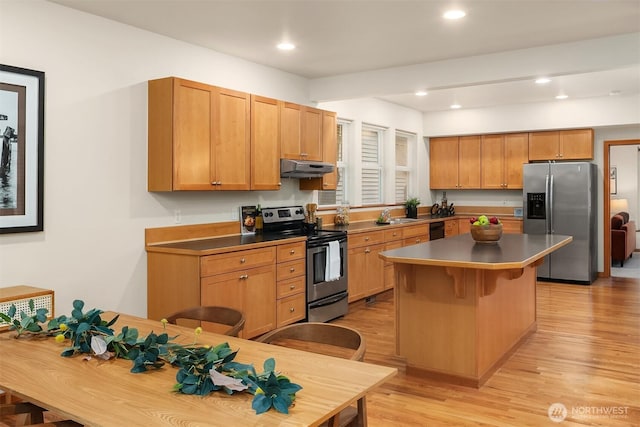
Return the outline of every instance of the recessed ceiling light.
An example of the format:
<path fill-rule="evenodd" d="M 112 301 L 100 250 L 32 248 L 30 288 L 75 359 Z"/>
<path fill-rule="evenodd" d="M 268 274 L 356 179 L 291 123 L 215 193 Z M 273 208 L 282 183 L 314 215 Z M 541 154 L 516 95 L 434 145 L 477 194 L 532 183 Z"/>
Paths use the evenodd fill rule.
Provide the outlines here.
<path fill-rule="evenodd" d="M 461 105 L 459 104 L 453 104 L 449 107 L 452 109 L 460 109 L 461 107 Z"/>
<path fill-rule="evenodd" d="M 446 12 L 443 15 L 444 18 L 450 20 L 456 20 L 464 17 L 466 14 L 464 11 L 460 10 L 450 10 Z"/>
<path fill-rule="evenodd" d="M 535 80 L 535 83 L 538 84 L 545 84 L 550 82 L 552 80 L 549 78 L 543 77 Z"/>
<path fill-rule="evenodd" d="M 414 94 L 417 96 L 426 96 L 427 94 L 427 92 L 425 91 L 418 91 Z"/>
<path fill-rule="evenodd" d="M 568 95 L 562 94 L 561 95 L 557 95 L 555 98 L 559 100 L 563 100 L 568 98 Z"/>
<path fill-rule="evenodd" d="M 281 50 L 291 50 L 295 49 L 295 45 L 291 43 L 287 42 L 282 42 L 277 45 L 277 48 Z"/>
<path fill-rule="evenodd" d="M 612 96 L 617 96 L 621 94 L 621 91 L 619 90 L 613 90 L 609 92 L 609 95 Z"/>

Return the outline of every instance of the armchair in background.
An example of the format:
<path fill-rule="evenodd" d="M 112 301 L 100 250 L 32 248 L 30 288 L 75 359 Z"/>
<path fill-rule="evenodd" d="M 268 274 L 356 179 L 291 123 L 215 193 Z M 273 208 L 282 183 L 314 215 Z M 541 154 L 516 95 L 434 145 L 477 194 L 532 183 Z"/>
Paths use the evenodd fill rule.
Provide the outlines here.
<path fill-rule="evenodd" d="M 626 212 L 620 212 L 611 217 L 611 252 L 612 262 L 619 261 L 622 268 L 625 260 L 631 257 L 636 247 L 636 225 L 634 221 L 629 221 L 629 214 Z"/>

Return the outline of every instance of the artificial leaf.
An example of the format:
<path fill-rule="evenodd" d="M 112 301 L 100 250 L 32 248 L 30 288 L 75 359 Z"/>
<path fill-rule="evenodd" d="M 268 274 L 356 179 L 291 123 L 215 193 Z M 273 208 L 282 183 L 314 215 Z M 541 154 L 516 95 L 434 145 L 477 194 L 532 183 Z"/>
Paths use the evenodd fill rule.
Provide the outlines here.
<path fill-rule="evenodd" d="M 214 369 L 209 371 L 213 384 L 226 387 L 230 390 L 235 391 L 241 391 L 245 390 L 249 387 L 244 384 L 241 379 L 236 379 L 225 375 L 219 372 Z"/>
<path fill-rule="evenodd" d="M 81 300 L 74 300 L 72 304 L 74 309 L 78 310 L 82 310 L 84 306 L 84 302 Z"/>
<path fill-rule="evenodd" d="M 275 371 L 275 361 L 273 358 L 270 358 L 266 359 L 263 366 L 264 368 L 265 373 Z"/>
<path fill-rule="evenodd" d="M 271 406 L 271 399 L 267 397 L 263 394 L 255 394 L 252 403 L 252 407 L 256 412 L 256 414 L 260 414 L 265 412 L 269 410 Z"/>
<path fill-rule="evenodd" d="M 70 347 L 63 350 L 63 351 L 61 354 L 62 357 L 71 357 L 75 353 L 75 349 L 74 347 Z"/>
<path fill-rule="evenodd" d="M 11 323 L 12 319 L 12 318 L 7 315 L 3 313 L 0 313 L 0 318 L 3 322 L 7 323 Z"/>
<path fill-rule="evenodd" d="M 10 308 L 9 309 L 8 314 L 7 312 L 8 317 L 13 318 L 15 315 L 17 310 L 15 304 L 12 304 Z"/>
<path fill-rule="evenodd" d="M 272 401 L 273 407 L 279 412 L 286 414 L 288 414 L 288 407 L 290 403 L 291 402 L 281 396 L 276 396 Z"/>
<path fill-rule="evenodd" d="M 92 336 L 91 339 L 91 347 L 94 353 L 99 356 L 107 352 L 107 344 L 104 339 L 100 336 Z"/>
<path fill-rule="evenodd" d="M 116 323 L 116 322 L 118 319 L 119 318 L 119 314 L 115 316 L 112 320 L 108 322 L 105 326 L 109 327 Z"/>
<path fill-rule="evenodd" d="M 76 334 L 80 335 L 90 329 L 90 325 L 91 324 L 87 323 L 82 322 L 84 323 L 79 323 L 76 330 Z"/>
<path fill-rule="evenodd" d="M 33 313 L 35 309 L 35 305 L 33 299 L 30 299 L 28 303 L 29 309 L 31 313 Z"/>

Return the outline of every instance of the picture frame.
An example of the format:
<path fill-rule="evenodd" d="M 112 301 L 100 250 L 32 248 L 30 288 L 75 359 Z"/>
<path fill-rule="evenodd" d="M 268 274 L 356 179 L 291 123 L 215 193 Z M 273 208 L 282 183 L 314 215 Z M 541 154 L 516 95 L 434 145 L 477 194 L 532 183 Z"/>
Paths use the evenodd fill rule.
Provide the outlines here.
<path fill-rule="evenodd" d="M 0 136 L 3 140 L 0 144 L 0 234 L 43 231 L 44 195 L 44 113 L 45 73 L 41 71 L 0 64 Z"/>
<path fill-rule="evenodd" d="M 615 166 L 610 168 L 610 194 L 614 194 L 613 195 L 617 194 L 617 166 L 616 168 Z"/>

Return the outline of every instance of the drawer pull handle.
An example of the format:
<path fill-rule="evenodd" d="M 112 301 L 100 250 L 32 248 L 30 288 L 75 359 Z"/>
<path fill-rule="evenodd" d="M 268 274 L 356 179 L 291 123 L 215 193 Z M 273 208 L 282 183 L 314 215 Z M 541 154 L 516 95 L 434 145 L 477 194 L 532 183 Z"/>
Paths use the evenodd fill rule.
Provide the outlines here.
<path fill-rule="evenodd" d="M 290 269 L 290 272 L 294 272 L 295 270 L 294 266 L 293 268 L 292 266 Z"/>
<path fill-rule="evenodd" d="M 365 252 L 366 253 L 370 253 L 371 251 L 369 248 L 365 249 L 364 253 Z"/>
<path fill-rule="evenodd" d="M 295 289 L 295 285 L 290 285 L 290 289 L 293 290 Z"/>
<path fill-rule="evenodd" d="M 245 258 L 241 258 L 240 261 L 240 263 L 245 263 L 246 261 L 246 259 Z"/>
<path fill-rule="evenodd" d="M 243 280 L 249 279 L 247 278 L 250 277 L 246 274 L 244 274 L 239 277 L 239 278 Z"/>
<path fill-rule="evenodd" d="M 364 239 L 365 241 L 369 241 L 370 238 L 369 237 L 365 237 Z"/>
<path fill-rule="evenodd" d="M 295 250 L 293 249 L 291 249 L 290 252 L 291 255 L 295 254 Z"/>
<path fill-rule="evenodd" d="M 292 307 L 288 310 L 292 313 L 295 311 L 295 308 Z"/>

